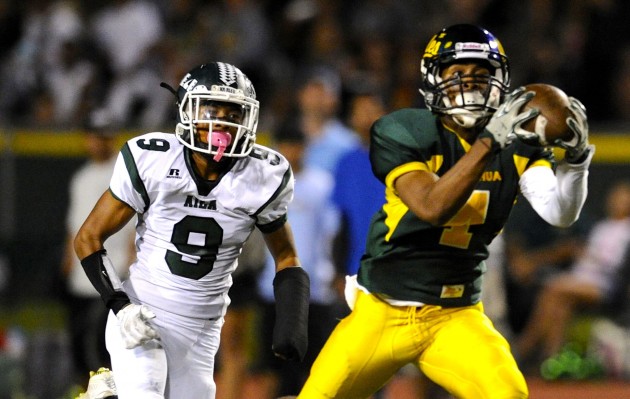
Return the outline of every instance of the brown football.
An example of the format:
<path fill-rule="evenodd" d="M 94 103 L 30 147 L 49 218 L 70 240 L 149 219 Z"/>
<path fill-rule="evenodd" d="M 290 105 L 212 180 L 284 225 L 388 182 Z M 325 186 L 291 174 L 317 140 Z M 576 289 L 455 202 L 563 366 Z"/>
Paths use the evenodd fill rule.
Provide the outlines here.
<path fill-rule="evenodd" d="M 527 103 L 523 106 L 523 110 L 531 108 L 536 108 L 540 110 L 540 114 L 536 117 L 524 123 L 522 127 L 527 131 L 534 132 L 536 123 L 545 124 L 544 129 L 544 143 L 541 139 L 541 145 L 552 145 L 558 138 L 567 141 L 571 139 L 573 135 L 565 120 L 571 115 L 569 108 L 570 103 L 567 94 L 559 88 L 552 85 L 540 83 L 530 84 L 525 86 L 526 91 L 532 91 L 537 94 Z"/>

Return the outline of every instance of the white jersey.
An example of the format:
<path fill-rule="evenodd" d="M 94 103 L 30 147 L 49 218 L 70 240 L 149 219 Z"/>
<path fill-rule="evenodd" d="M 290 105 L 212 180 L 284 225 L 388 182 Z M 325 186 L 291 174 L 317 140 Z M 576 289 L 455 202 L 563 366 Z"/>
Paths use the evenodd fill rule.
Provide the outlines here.
<path fill-rule="evenodd" d="M 256 144 L 248 157 L 236 159 L 231 168 L 215 182 L 201 181 L 193 172 L 189 153 L 173 134 L 161 133 L 149 133 L 127 141 L 119 154 L 110 186 L 112 194 L 129 205 L 139 213 L 136 231 L 137 261 L 130 267 L 130 278 L 122 284 L 131 300 L 183 316 L 207 319 L 222 317 L 229 302 L 227 294 L 242 246 L 256 225 L 263 232 L 272 232 L 286 221 L 287 207 L 292 198 L 294 184 L 292 172 L 286 159 L 277 152 Z"/>

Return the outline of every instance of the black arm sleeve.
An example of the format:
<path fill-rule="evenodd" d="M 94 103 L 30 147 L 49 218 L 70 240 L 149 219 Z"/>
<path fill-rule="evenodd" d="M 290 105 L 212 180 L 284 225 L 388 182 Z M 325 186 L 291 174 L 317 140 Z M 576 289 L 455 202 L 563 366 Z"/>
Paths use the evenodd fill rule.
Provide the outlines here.
<path fill-rule="evenodd" d="M 110 273 L 114 273 L 113 267 L 111 267 L 111 262 L 106 257 L 106 250 L 102 249 L 92 254 L 81 260 L 81 264 L 89 280 L 101 296 L 106 306 L 116 314 L 125 306 L 130 303 L 129 298 L 119 285 L 119 281 L 115 286 L 110 277 Z M 106 261 L 110 267 L 105 266 Z"/>
<path fill-rule="evenodd" d="M 279 356 L 289 360 L 302 361 L 306 353 L 308 342 L 308 314 L 310 295 L 310 280 L 307 273 L 300 267 L 290 267 L 277 272 L 273 282 L 276 305 L 276 317 L 273 334 L 272 350 Z"/>

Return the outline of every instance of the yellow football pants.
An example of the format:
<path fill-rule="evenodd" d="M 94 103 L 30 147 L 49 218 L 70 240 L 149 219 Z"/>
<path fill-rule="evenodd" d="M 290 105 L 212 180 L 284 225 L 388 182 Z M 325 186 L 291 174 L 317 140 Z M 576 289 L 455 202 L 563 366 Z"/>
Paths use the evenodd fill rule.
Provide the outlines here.
<path fill-rule="evenodd" d="M 523 399 L 529 397 L 525 380 L 510 352 L 509 344 L 483 312 L 483 306 L 479 304 L 473 306 L 456 308 L 443 308 L 438 306 L 410 307 L 400 307 L 392 306 L 373 295 L 359 292 L 353 312 L 340 322 L 321 351 L 312 368 L 311 373 L 297 399 L 315 399 L 332 398 L 359 399 L 368 397 L 382 387 L 400 368 L 409 363 L 416 365 L 429 378 L 458 398 L 467 399 Z"/>

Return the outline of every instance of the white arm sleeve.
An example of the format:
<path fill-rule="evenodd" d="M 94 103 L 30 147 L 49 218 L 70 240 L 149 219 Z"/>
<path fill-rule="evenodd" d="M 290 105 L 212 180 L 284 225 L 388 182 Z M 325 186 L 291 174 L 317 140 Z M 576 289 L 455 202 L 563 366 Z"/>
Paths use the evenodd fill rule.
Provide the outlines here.
<path fill-rule="evenodd" d="M 537 166 L 526 170 L 521 177 L 520 182 L 521 191 L 532 207 L 542 218 L 550 224 L 559 227 L 568 227 L 578 219 L 587 196 L 587 187 L 588 169 L 595 151 L 595 147 L 591 145 L 590 153 L 585 161 L 580 164 L 570 164 L 563 160 L 559 162 L 555 175 L 550 168 Z"/>

